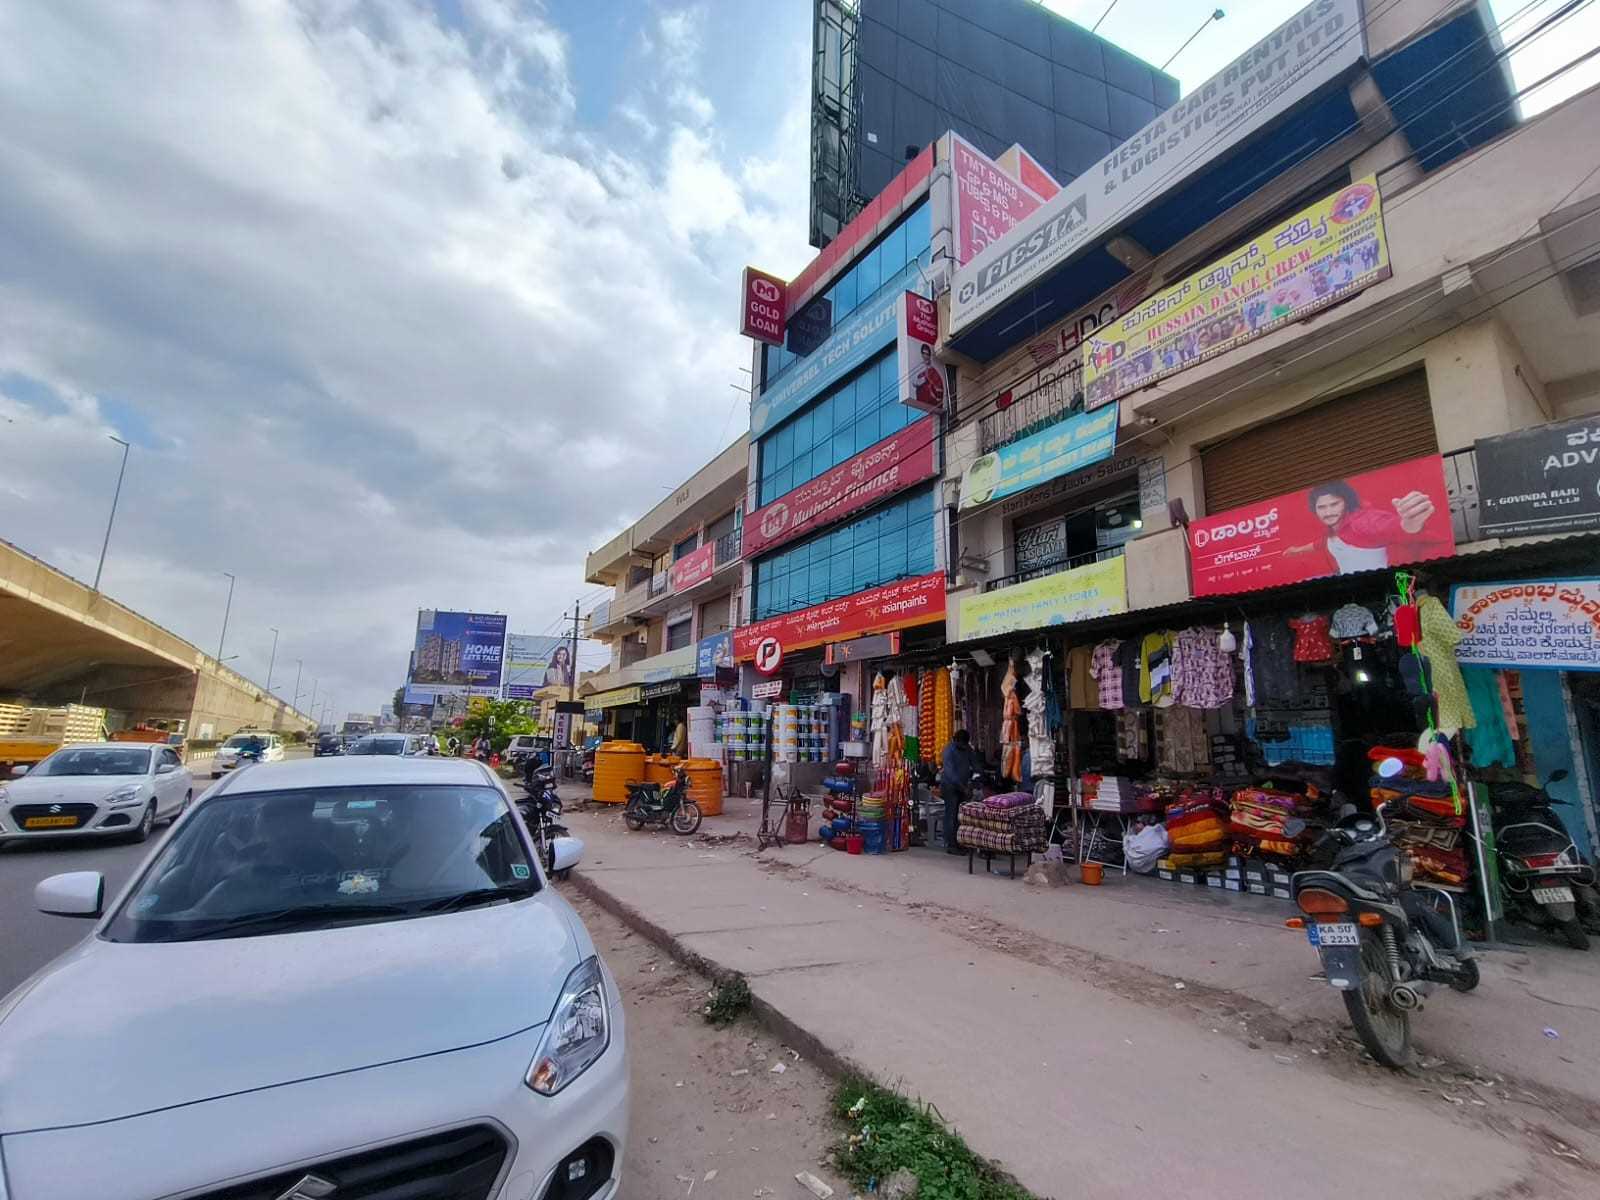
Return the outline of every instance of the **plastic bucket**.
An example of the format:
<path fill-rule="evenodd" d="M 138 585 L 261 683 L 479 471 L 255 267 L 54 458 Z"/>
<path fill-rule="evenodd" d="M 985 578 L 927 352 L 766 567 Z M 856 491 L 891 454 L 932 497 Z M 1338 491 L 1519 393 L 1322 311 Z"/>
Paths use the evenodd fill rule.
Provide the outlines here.
<path fill-rule="evenodd" d="M 864 841 L 863 836 L 859 834 L 848 834 L 845 839 L 847 852 L 852 855 L 859 855 L 863 853 Z"/>
<path fill-rule="evenodd" d="M 1096 862 L 1085 862 L 1080 865 L 1080 875 L 1083 883 L 1091 886 L 1101 884 L 1103 876 L 1103 868 L 1101 864 Z"/>
<path fill-rule="evenodd" d="M 865 852 L 871 854 L 882 854 L 885 850 L 885 827 L 881 824 L 864 824 L 861 828 Z"/>

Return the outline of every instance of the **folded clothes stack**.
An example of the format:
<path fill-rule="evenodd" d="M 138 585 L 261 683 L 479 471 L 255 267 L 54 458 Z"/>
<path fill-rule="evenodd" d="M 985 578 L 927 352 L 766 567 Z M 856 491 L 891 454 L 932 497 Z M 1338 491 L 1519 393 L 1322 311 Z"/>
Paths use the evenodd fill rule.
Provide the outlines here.
<path fill-rule="evenodd" d="M 1047 847 L 1048 821 L 1029 796 L 1027 805 L 1011 803 L 1005 806 L 991 806 L 989 802 L 979 800 L 967 801 L 961 805 L 957 835 L 957 844 L 971 848 L 1010 853 L 1041 852 Z"/>
<path fill-rule="evenodd" d="M 1229 831 L 1234 839 L 1237 852 L 1246 857 L 1258 856 L 1295 857 L 1301 852 L 1300 839 L 1289 834 L 1288 822 L 1302 816 L 1302 809 L 1308 807 L 1307 797 L 1295 793 L 1265 788 L 1240 788 L 1231 795 Z"/>

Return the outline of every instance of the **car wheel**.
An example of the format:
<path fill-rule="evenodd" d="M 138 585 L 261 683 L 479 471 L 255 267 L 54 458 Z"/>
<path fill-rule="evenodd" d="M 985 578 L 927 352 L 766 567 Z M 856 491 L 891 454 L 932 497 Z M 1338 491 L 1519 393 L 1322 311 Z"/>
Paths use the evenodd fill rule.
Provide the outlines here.
<path fill-rule="evenodd" d="M 131 840 L 136 843 L 141 843 L 147 840 L 155 824 L 156 812 L 155 802 L 153 801 L 144 809 L 139 823 L 133 833 Z"/>
<path fill-rule="evenodd" d="M 187 810 L 193 798 L 193 789 L 187 791 L 179 807 L 169 820 L 169 825 L 174 824 Z"/>

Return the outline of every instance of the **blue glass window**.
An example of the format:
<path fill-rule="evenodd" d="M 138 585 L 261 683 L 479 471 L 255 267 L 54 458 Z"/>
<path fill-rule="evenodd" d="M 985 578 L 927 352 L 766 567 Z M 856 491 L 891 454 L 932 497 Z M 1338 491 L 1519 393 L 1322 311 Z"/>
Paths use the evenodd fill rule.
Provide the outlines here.
<path fill-rule="evenodd" d="M 785 613 L 911 576 L 926 574 L 934 570 L 934 488 L 926 487 L 892 500 L 862 517 L 782 550 L 755 563 L 755 620 Z"/>

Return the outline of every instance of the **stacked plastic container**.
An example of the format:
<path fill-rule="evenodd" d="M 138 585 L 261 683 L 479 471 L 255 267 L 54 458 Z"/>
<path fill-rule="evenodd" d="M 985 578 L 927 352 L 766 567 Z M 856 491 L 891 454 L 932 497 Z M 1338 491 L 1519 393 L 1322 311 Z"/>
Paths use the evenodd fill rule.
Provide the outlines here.
<path fill-rule="evenodd" d="M 719 719 L 722 749 L 728 761 L 749 761 L 764 760 L 766 753 L 766 733 L 767 713 L 763 711 L 732 711 L 723 713 Z"/>
<path fill-rule="evenodd" d="M 688 729 L 689 757 L 700 759 L 715 759 L 721 757 L 722 747 L 720 743 L 717 712 L 713 706 L 707 705 L 688 708 Z"/>

